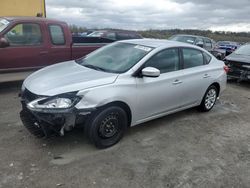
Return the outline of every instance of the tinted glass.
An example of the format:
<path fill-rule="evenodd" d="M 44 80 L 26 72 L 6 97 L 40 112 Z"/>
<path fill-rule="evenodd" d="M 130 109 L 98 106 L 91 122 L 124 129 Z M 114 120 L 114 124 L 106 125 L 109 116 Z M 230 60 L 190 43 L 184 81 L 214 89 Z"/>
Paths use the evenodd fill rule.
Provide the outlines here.
<path fill-rule="evenodd" d="M 6 34 L 5 33 L 5 37 L 9 42 L 11 47 L 12 46 L 25 46 L 34 45 L 38 45 L 42 43 L 42 36 L 40 28 L 41 27 L 37 24 L 19 24 L 15 26 Z"/>
<path fill-rule="evenodd" d="M 250 45 L 248 44 L 243 46 L 242 46 L 237 50 L 234 52 L 235 54 L 244 55 L 250 56 Z"/>
<path fill-rule="evenodd" d="M 203 65 L 204 64 L 203 55 L 201 51 L 194 49 L 189 48 L 185 48 L 182 50 L 183 52 L 184 68 L 190 68 Z"/>
<path fill-rule="evenodd" d="M 153 67 L 159 69 L 161 73 L 171 72 L 174 71 L 179 70 L 179 56 L 178 49 L 169 49 L 162 51 L 158 53 L 151 58 L 146 62 L 145 67 Z"/>
<path fill-rule="evenodd" d="M 53 44 L 56 45 L 63 45 L 65 44 L 65 40 L 63 30 L 61 26 L 57 25 L 50 25 L 49 28 L 51 39 Z"/>
<path fill-rule="evenodd" d="M 116 40 L 116 34 L 112 32 L 113 33 L 107 33 L 105 37 L 112 40 Z"/>
<path fill-rule="evenodd" d="M 117 39 L 119 40 L 123 40 L 130 39 L 130 38 L 129 34 L 125 33 L 117 33 Z"/>
<path fill-rule="evenodd" d="M 101 48 L 93 52 L 86 57 L 80 60 L 77 60 L 78 63 L 86 67 L 87 67 L 101 71 L 116 73 L 121 73 L 125 72 L 131 68 L 133 66 L 152 50 L 153 48 L 140 45 L 125 43 L 116 42 Z"/>

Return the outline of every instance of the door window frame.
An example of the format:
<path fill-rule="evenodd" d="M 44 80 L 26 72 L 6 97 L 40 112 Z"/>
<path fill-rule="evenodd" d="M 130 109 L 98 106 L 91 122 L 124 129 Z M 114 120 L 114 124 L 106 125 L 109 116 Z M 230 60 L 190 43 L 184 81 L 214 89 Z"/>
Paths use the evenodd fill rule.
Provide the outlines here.
<path fill-rule="evenodd" d="M 209 64 L 212 58 L 213 57 L 209 56 L 211 57 L 209 62 L 207 64 L 206 62 L 204 54 L 205 52 L 199 49 L 194 48 L 190 47 L 180 47 L 181 55 L 181 69 L 189 69 L 203 66 Z M 186 68 L 184 68 L 184 64 L 185 64 L 184 60 L 183 49 L 190 49 L 198 51 L 202 54 L 203 59 L 203 63 L 202 65 Z"/>
<path fill-rule="evenodd" d="M 178 71 L 182 69 L 181 57 L 181 53 L 180 49 L 181 51 L 180 47 L 169 47 L 171 48 L 166 48 L 161 50 L 154 54 L 139 67 L 133 74 L 133 76 L 141 78 L 143 77 L 141 73 L 142 69 L 147 67 L 145 67 L 145 66 L 148 61 L 152 58 L 159 53 L 161 53 L 161 52 L 166 50 L 177 49 L 178 53 L 179 62 L 178 65 L 178 67 L 179 65 L 178 70 L 174 70 L 177 71 Z M 169 73 L 174 72 L 174 71 L 169 71 L 171 72 L 160 73 L 161 75 Z"/>
<path fill-rule="evenodd" d="M 40 44 L 28 45 L 19 45 L 13 46 L 10 44 L 11 45 L 6 48 L 19 48 L 26 47 L 24 48 L 40 47 L 44 45 L 44 36 L 42 27 L 40 23 L 28 22 L 24 21 L 26 22 L 18 22 L 13 24 L 10 28 L 11 29 L 5 30 L 5 31 L 2 36 L 7 40 L 5 37 L 5 35 L 8 35 L 6 34 L 12 30 L 12 29 L 18 25 L 23 24 L 29 24 L 38 25 L 40 30 L 41 36 L 41 42 Z"/>
<path fill-rule="evenodd" d="M 53 23 L 49 23 L 51 24 L 47 24 L 49 25 L 47 26 L 50 39 L 50 44 L 51 44 L 55 46 L 65 46 L 66 44 L 66 39 L 64 29 L 62 26 L 63 25 L 58 24 L 54 23 L 56 24 Z M 53 41 L 51 33 L 50 26 L 59 26 L 62 30 L 63 35 L 64 39 L 64 43 L 62 44 L 55 44 Z"/>

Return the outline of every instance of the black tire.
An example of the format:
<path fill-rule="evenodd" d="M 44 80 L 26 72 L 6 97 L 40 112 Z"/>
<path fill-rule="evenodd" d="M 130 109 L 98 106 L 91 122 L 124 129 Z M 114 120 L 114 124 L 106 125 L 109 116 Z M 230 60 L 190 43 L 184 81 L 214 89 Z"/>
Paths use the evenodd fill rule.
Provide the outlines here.
<path fill-rule="evenodd" d="M 215 104 L 218 96 L 218 90 L 216 86 L 212 85 L 206 90 L 206 91 L 201 103 L 198 108 L 199 110 L 203 112 L 207 112 L 211 110 Z M 210 104 L 208 101 L 208 97 L 212 98 L 211 99 Z M 211 97 L 210 95 L 211 93 Z"/>
<path fill-rule="evenodd" d="M 117 106 L 112 106 L 104 109 L 100 110 L 92 115 L 86 123 L 85 132 L 86 135 L 92 143 L 94 143 L 96 147 L 101 149 L 110 147 L 114 145 L 120 141 L 124 134 L 128 126 L 128 118 L 126 112 L 121 108 Z"/>

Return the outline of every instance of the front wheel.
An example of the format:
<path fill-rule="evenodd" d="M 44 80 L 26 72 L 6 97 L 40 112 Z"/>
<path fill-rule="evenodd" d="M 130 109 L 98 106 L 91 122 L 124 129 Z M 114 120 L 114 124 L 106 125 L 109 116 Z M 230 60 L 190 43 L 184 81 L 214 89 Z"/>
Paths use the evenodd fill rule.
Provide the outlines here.
<path fill-rule="evenodd" d="M 90 141 L 94 143 L 96 147 L 102 149 L 102 148 L 106 148 L 114 145 L 121 140 L 127 128 L 128 124 L 128 120 L 126 112 L 121 108 L 117 106 L 111 106 L 99 111 L 92 116 L 86 124 L 86 134 Z"/>
<path fill-rule="evenodd" d="M 213 107 L 214 106 L 218 96 L 218 89 L 213 85 L 211 85 L 207 90 L 199 107 L 200 110 L 204 112 L 210 111 Z"/>

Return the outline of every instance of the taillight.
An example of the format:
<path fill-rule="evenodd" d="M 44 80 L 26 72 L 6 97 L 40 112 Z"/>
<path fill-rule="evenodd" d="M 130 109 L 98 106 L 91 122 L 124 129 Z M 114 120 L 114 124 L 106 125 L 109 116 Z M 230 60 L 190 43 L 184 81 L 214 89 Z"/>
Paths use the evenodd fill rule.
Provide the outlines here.
<path fill-rule="evenodd" d="M 230 69 L 229 67 L 225 65 L 224 67 L 223 67 L 225 72 L 228 73 Z"/>

